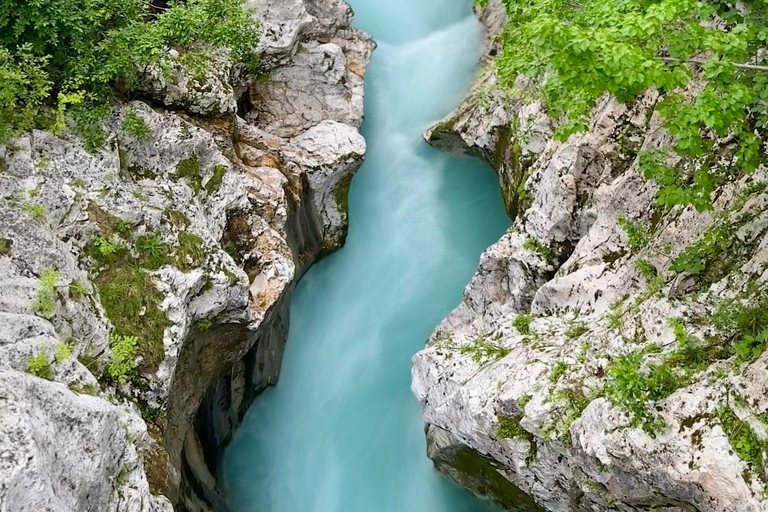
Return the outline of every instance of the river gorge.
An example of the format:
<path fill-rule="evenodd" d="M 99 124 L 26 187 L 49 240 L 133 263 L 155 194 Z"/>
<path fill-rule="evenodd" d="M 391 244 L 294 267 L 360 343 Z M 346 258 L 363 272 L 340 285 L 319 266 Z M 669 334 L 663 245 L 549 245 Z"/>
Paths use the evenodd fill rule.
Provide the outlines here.
<path fill-rule="evenodd" d="M 224 474 L 231 510 L 238 512 L 333 512 L 358 510 L 368 512 L 476 512 L 492 508 L 438 475 L 427 457 L 419 405 L 410 392 L 411 359 L 441 319 L 460 302 L 462 290 L 472 276 L 481 252 L 509 227 L 493 171 L 476 159 L 449 156 L 425 144 L 421 133 L 455 108 L 476 76 L 484 35 L 468 1 L 428 0 L 388 2 L 361 0 L 350 2 L 356 14 L 355 25 L 373 35 L 378 44 L 366 76 L 366 116 L 362 131 L 368 145 L 366 161 L 352 182 L 349 201 L 350 228 L 345 247 L 314 265 L 301 280 L 292 299 L 290 330 L 279 383 L 259 396 L 251 407 L 226 453 Z"/>

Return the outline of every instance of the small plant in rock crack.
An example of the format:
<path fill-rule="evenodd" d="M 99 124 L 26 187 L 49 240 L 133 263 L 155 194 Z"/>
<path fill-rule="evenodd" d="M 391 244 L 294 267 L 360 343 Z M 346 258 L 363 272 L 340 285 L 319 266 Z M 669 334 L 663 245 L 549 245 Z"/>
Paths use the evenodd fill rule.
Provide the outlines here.
<path fill-rule="evenodd" d="M 39 283 L 37 294 L 34 301 L 31 306 L 33 311 L 44 318 L 49 319 L 53 316 L 55 308 L 57 295 L 56 286 L 59 279 L 59 272 L 54 269 L 46 269 L 40 274 Z"/>
<path fill-rule="evenodd" d="M 619 226 L 625 231 L 627 238 L 627 244 L 632 251 L 637 251 L 648 245 L 651 237 L 649 230 L 641 224 L 629 221 L 624 215 L 619 215 L 618 220 Z"/>
<path fill-rule="evenodd" d="M 477 338 L 472 343 L 461 347 L 460 352 L 463 355 L 469 354 L 475 363 L 482 365 L 495 361 L 504 357 L 509 354 L 510 349 L 494 343 L 487 341 L 483 338 Z"/>
<path fill-rule="evenodd" d="M 533 316 L 529 314 L 520 314 L 513 320 L 512 325 L 519 333 L 523 335 L 527 335 L 531 334 L 531 329 L 530 327 L 533 320 Z"/>

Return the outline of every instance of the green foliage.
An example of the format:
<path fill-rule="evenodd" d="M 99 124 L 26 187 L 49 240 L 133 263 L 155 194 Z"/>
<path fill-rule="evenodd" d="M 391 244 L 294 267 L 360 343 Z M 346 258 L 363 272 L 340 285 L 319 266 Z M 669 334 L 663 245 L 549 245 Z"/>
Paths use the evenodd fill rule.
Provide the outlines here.
<path fill-rule="evenodd" d="M 174 227 L 182 229 L 189 226 L 191 222 L 181 211 L 170 208 L 166 208 L 164 211 L 164 215 L 168 218 L 169 221 Z"/>
<path fill-rule="evenodd" d="M 97 147 L 104 141 L 100 121 L 112 96 L 133 92 L 137 87 L 140 70 L 149 64 L 166 68 L 171 64 L 167 48 L 175 48 L 183 55 L 190 53 L 205 53 L 206 48 L 230 47 L 233 61 L 253 67 L 257 61 L 254 53 L 258 38 L 258 27 L 241 0 L 203 0 L 173 1 L 166 7 L 155 8 L 149 0 L 105 0 L 101 2 L 86 0 L 40 0 L 32 2 L 0 0 L 0 142 L 33 127 L 36 122 L 48 118 L 47 127 L 55 131 L 63 128 L 65 111 L 71 114 L 90 148 Z M 195 59 L 183 58 L 182 65 Z"/>
<path fill-rule="evenodd" d="M 687 333 L 684 323 L 681 319 L 670 319 L 669 324 L 675 334 L 677 345 L 674 351 L 662 355 L 659 345 L 651 345 L 647 347 L 616 358 L 608 368 L 609 381 L 606 390 L 606 395 L 609 400 L 630 415 L 634 426 L 640 425 L 652 435 L 663 426 L 658 417 L 647 407 L 652 403 L 666 398 L 676 390 L 689 384 L 694 375 L 705 370 L 711 363 L 728 357 L 729 353 L 716 341 L 706 344 Z M 652 359 L 647 359 L 648 355 L 653 355 Z"/>
<path fill-rule="evenodd" d="M 569 340 L 575 339 L 579 337 L 585 333 L 589 330 L 588 326 L 583 322 L 572 322 L 568 327 L 565 332 L 565 337 Z"/>
<path fill-rule="evenodd" d="M 719 223 L 708 230 L 703 237 L 703 238 L 691 246 L 686 248 L 678 257 L 674 259 L 670 267 L 671 271 L 680 273 L 684 272 L 692 274 L 701 274 L 707 269 L 710 263 L 719 258 L 720 254 L 730 248 L 732 244 L 732 236 L 730 228 L 726 223 Z"/>
<path fill-rule="evenodd" d="M 121 125 L 121 130 L 127 135 L 139 141 L 150 141 L 151 135 L 147 126 L 143 119 L 136 114 L 135 110 L 131 108 L 126 108 L 126 116 Z"/>
<path fill-rule="evenodd" d="M 53 380 L 53 375 L 49 359 L 47 353 L 42 352 L 34 356 L 30 356 L 28 360 L 28 367 L 27 371 L 34 376 L 48 380 Z"/>
<path fill-rule="evenodd" d="M 551 249 L 542 243 L 537 240 L 530 237 L 526 239 L 524 244 L 524 248 L 531 251 L 535 252 L 541 255 L 545 260 L 545 261 L 551 265 L 555 265 L 557 261 L 554 254 Z"/>
<path fill-rule="evenodd" d="M 768 442 L 762 440 L 751 428 L 749 424 L 738 418 L 731 408 L 727 406 L 723 406 L 717 410 L 716 414 L 721 426 L 734 450 L 742 460 L 750 464 L 752 469 L 759 475 L 765 475 L 765 455 L 768 448 Z"/>
<path fill-rule="evenodd" d="M 56 350 L 54 358 L 57 363 L 61 363 L 70 358 L 72 354 L 72 344 L 65 342 L 59 342 L 56 346 Z"/>
<path fill-rule="evenodd" d="M 635 266 L 644 278 L 648 281 L 654 280 L 657 276 L 658 271 L 651 263 L 646 260 L 639 260 L 635 261 Z"/>
<path fill-rule="evenodd" d="M 200 173 L 201 168 L 200 163 L 196 154 L 192 154 L 192 156 L 180 161 L 177 165 L 175 176 L 178 179 L 186 179 L 196 195 L 202 191 L 202 177 Z"/>
<path fill-rule="evenodd" d="M 223 179 L 226 173 L 226 167 L 218 163 L 213 170 L 213 174 L 206 184 L 205 188 L 209 195 L 215 194 L 220 188 L 223 182 Z"/>
<path fill-rule="evenodd" d="M 568 364 L 563 361 L 558 361 L 553 368 L 550 375 L 550 382 L 557 383 L 560 379 L 567 371 L 569 367 Z"/>
<path fill-rule="evenodd" d="M 12 250 L 11 241 L 7 239 L 3 238 L 0 238 L 0 256 L 6 256 L 10 257 L 12 254 Z"/>
<path fill-rule="evenodd" d="M 484 365 L 502 358 L 509 354 L 510 350 L 507 348 L 491 342 L 489 342 L 482 338 L 479 338 L 474 340 L 471 344 L 462 346 L 459 352 L 463 355 L 469 354 L 474 362 L 481 365 Z"/>
<path fill-rule="evenodd" d="M 496 439 L 521 439 L 529 442 L 529 450 L 526 459 L 526 463 L 530 464 L 535 461 L 537 454 L 537 447 L 534 436 L 523 428 L 520 424 L 522 417 L 517 417 L 513 418 L 502 416 L 498 416 L 498 425 L 496 431 Z"/>
<path fill-rule="evenodd" d="M 642 164 L 646 177 L 658 180 L 662 188 L 657 199 L 663 205 L 690 204 L 701 210 L 710 208 L 710 194 L 717 183 L 754 170 L 762 159 L 762 133 L 768 122 L 768 73 L 748 65 L 766 44 L 767 36 L 768 6 L 764 2 L 724 0 L 709 2 L 698 0 L 628 0 L 617 2 L 594 0 L 571 2 L 560 0 L 501 0 L 506 4 L 509 21 L 502 37 L 503 48 L 497 63 L 501 82 L 511 88 L 519 75 L 528 75 L 540 86 L 542 100 L 557 123 L 556 136 L 562 140 L 588 126 L 589 115 L 599 99 L 607 93 L 626 103 L 650 87 L 667 95 L 658 108 L 674 140 L 671 146 L 644 158 Z M 715 140 L 731 135 L 736 150 L 731 166 L 718 167 L 712 150 Z M 678 91 L 687 86 L 695 74 L 702 79 L 703 87 L 693 99 L 684 98 Z M 673 167 L 667 164 L 666 154 L 675 154 L 683 160 Z"/>
<path fill-rule="evenodd" d="M 746 298 L 723 301 L 718 307 L 712 318 L 713 323 L 718 329 L 723 337 L 734 343 L 734 352 L 741 362 L 754 362 L 768 347 L 768 292 L 758 289 L 750 292 Z"/>
<path fill-rule="evenodd" d="M 115 336 L 136 338 L 139 349 L 146 365 L 151 366 L 159 364 L 164 354 L 162 341 L 165 328 L 170 324 L 160 307 L 164 296 L 155 286 L 148 272 L 129 261 L 120 261 L 110 265 L 97 276 L 94 281 L 99 291 L 99 295 L 107 316 L 115 327 Z"/>
<path fill-rule="evenodd" d="M 165 246 L 155 233 L 150 235 L 143 235 L 136 240 L 135 247 L 140 256 L 143 266 L 151 270 L 155 270 L 166 264 L 166 251 Z"/>
<path fill-rule="evenodd" d="M 46 269 L 40 274 L 38 290 L 35 299 L 32 304 L 32 311 L 48 320 L 53 316 L 55 308 L 57 295 L 56 285 L 59 279 L 59 272 L 54 269 Z"/>
<path fill-rule="evenodd" d="M 184 271 L 189 271 L 200 266 L 204 263 L 206 256 L 204 249 L 204 243 L 203 239 L 194 234 L 182 231 L 178 233 L 177 238 L 179 246 L 177 250 L 176 263 L 177 267 Z"/>
<path fill-rule="evenodd" d="M 648 408 L 649 402 L 659 400 L 668 396 L 677 388 L 679 383 L 666 364 L 652 364 L 643 369 L 643 363 L 646 355 L 661 350 L 656 345 L 649 348 L 618 357 L 608 368 L 609 381 L 606 390 L 606 397 L 621 409 L 630 414 L 634 426 L 641 425 L 651 434 L 662 426 L 657 418 Z"/>
<path fill-rule="evenodd" d="M 127 250 L 123 245 L 113 240 L 98 236 L 91 240 L 91 241 L 86 248 L 86 253 L 98 261 L 103 262 L 108 262 L 113 261 L 125 255 Z"/>
<path fill-rule="evenodd" d="M 624 325 L 624 316 L 625 314 L 623 306 L 625 301 L 618 301 L 611 305 L 610 312 L 606 316 L 608 322 L 611 329 L 615 330 L 619 330 L 623 329 Z"/>
<path fill-rule="evenodd" d="M 27 203 L 22 205 L 22 209 L 28 213 L 38 221 L 42 223 L 45 219 L 45 205 L 41 204 Z"/>
<path fill-rule="evenodd" d="M 73 300 L 77 301 L 84 297 L 88 295 L 89 292 L 87 288 L 81 281 L 77 280 L 73 280 L 69 286 L 69 295 Z"/>
<path fill-rule="evenodd" d="M 124 384 L 133 378 L 137 367 L 136 362 L 139 349 L 139 339 L 135 336 L 129 336 L 114 334 L 110 337 L 109 344 L 112 353 L 109 363 L 106 368 L 106 373 L 109 378 L 121 384 Z"/>
<path fill-rule="evenodd" d="M 618 220 L 619 225 L 625 232 L 627 236 L 627 244 L 632 251 L 636 251 L 646 247 L 650 240 L 650 233 L 648 229 L 641 224 L 631 222 L 623 215 L 619 215 Z"/>
<path fill-rule="evenodd" d="M 584 392 L 581 385 L 578 386 L 559 389 L 554 394 L 554 398 L 558 403 L 559 415 L 554 426 L 563 436 L 566 443 L 571 444 L 570 427 L 582 414 L 591 401 L 602 395 L 603 391 L 601 390 L 588 396 Z"/>
<path fill-rule="evenodd" d="M 525 335 L 529 335 L 531 332 L 530 326 L 533 320 L 533 316 L 529 314 L 521 314 L 516 317 L 513 321 L 512 325 L 517 329 L 520 334 Z"/>

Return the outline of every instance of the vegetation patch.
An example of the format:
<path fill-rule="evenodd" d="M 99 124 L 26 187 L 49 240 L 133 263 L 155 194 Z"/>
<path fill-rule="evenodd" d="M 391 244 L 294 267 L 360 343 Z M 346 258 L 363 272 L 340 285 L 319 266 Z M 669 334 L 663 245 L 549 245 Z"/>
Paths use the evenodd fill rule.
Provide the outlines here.
<path fill-rule="evenodd" d="M 9 257 L 12 255 L 12 241 L 4 238 L 0 238 L 0 256 L 4 256 Z"/>
<path fill-rule="evenodd" d="M 624 215 L 619 215 L 618 220 L 619 225 L 624 231 L 627 237 L 627 245 L 633 252 L 641 249 L 647 246 L 651 238 L 650 230 L 641 224 L 629 221 Z"/>
<path fill-rule="evenodd" d="M 213 195 L 218 192 L 221 187 L 225 175 L 227 171 L 226 166 L 219 164 L 213 167 L 213 175 L 209 179 L 205 186 L 205 188 L 209 195 Z"/>
<path fill-rule="evenodd" d="M 56 346 L 56 350 L 54 358 L 57 363 L 62 363 L 67 360 L 72 356 L 72 344 L 65 342 L 59 342 Z"/>
<path fill-rule="evenodd" d="M 513 327 L 522 335 L 527 335 L 531 334 L 531 330 L 530 326 L 533 320 L 533 316 L 529 314 L 523 314 L 516 316 L 512 323 Z"/>
<path fill-rule="evenodd" d="M 720 424 L 736 454 L 744 461 L 748 463 L 752 471 L 764 480 L 766 467 L 765 464 L 766 455 L 768 451 L 768 442 L 761 440 L 748 424 L 737 417 L 733 410 L 728 406 L 723 406 L 717 410 L 716 414 Z"/>
<path fill-rule="evenodd" d="M 201 168 L 200 163 L 196 154 L 192 154 L 192 156 L 180 161 L 177 165 L 176 172 L 174 176 L 177 179 L 185 179 L 193 190 L 196 196 L 203 190 L 202 181 Z"/>
<path fill-rule="evenodd" d="M 73 280 L 69 286 L 69 295 L 72 300 L 78 301 L 89 294 L 87 287 L 81 281 L 77 280 Z"/>
<path fill-rule="evenodd" d="M 165 330 L 170 324 L 165 314 L 160 308 L 164 296 L 156 287 L 149 272 L 130 261 L 120 261 L 112 264 L 98 275 L 94 281 L 98 288 L 102 304 L 109 319 L 115 327 L 113 336 L 135 338 L 139 353 L 143 356 L 145 365 L 151 368 L 156 367 L 164 358 L 163 335 Z"/>
<path fill-rule="evenodd" d="M 509 354 L 510 350 L 507 348 L 492 342 L 487 341 L 483 338 L 477 338 L 470 344 L 461 346 L 460 351 L 461 355 L 470 355 L 472 359 L 476 364 L 483 365 L 499 360 Z"/>
<path fill-rule="evenodd" d="M 565 332 L 565 336 L 568 340 L 572 340 L 578 338 L 584 334 L 589 330 L 588 326 L 583 322 L 572 322 L 568 327 Z"/>
<path fill-rule="evenodd" d="M 205 261 L 206 255 L 204 248 L 204 240 L 200 237 L 194 234 L 182 231 L 177 234 L 178 245 L 175 262 L 178 268 L 183 271 L 187 272 L 202 265 Z"/>
<path fill-rule="evenodd" d="M 53 374 L 48 356 L 46 353 L 42 352 L 34 356 L 30 356 L 28 360 L 28 366 L 27 370 L 31 375 L 51 381 L 53 380 Z"/>
<path fill-rule="evenodd" d="M 56 285 L 59 279 L 59 272 L 54 269 L 46 269 L 40 274 L 38 290 L 35 299 L 32 304 L 32 311 L 44 318 L 51 319 L 54 313 L 58 294 L 56 289 Z"/>
<path fill-rule="evenodd" d="M 102 122 L 114 98 L 129 96 L 139 88 L 141 71 L 150 65 L 168 70 L 174 63 L 167 49 L 174 48 L 181 54 L 200 54 L 205 58 L 210 48 L 229 48 L 232 62 L 243 64 L 253 73 L 258 65 L 257 47 L 259 27 L 241 0 L 199 0 L 192 2 L 175 2 L 157 7 L 144 0 L 107 0 L 97 3 L 68 0 L 47 0 L 43 3 L 2 0 L 0 4 L 0 106 L 0 144 L 34 127 L 46 129 L 56 133 L 65 129 L 67 116 L 75 120 L 77 130 L 90 150 L 99 147 L 105 140 Z M 181 60 L 195 76 L 197 60 L 191 56 Z M 127 130 L 142 137 L 143 130 L 137 124 Z"/>
<path fill-rule="evenodd" d="M 546 262 L 553 266 L 556 265 L 557 261 L 555 256 L 551 249 L 537 240 L 531 237 L 528 237 L 524 244 L 524 248 L 531 251 L 535 252 L 539 254 L 544 258 Z"/>
<path fill-rule="evenodd" d="M 716 310 L 712 318 L 713 323 L 718 329 L 721 336 L 732 343 L 734 352 L 739 359 L 744 362 L 754 362 L 768 347 L 768 293 L 754 285 L 747 292 L 746 297 L 723 301 Z"/>
<path fill-rule="evenodd" d="M 109 341 L 111 353 L 111 357 L 106 369 L 107 376 L 114 381 L 123 384 L 134 379 L 137 367 L 136 359 L 139 353 L 139 338 L 135 336 L 129 336 L 117 334 L 112 334 Z"/>
<path fill-rule="evenodd" d="M 126 135 L 140 141 L 147 141 L 151 139 L 151 135 L 145 122 L 142 118 L 138 116 L 133 108 L 126 108 L 125 117 L 121 125 L 121 131 Z"/>
<path fill-rule="evenodd" d="M 656 180 L 659 185 L 657 202 L 663 206 L 692 205 L 699 210 L 711 209 L 711 194 L 718 185 L 752 172 L 765 159 L 762 132 L 768 124 L 768 110 L 763 106 L 768 88 L 765 78 L 768 67 L 753 63 L 754 57 L 765 47 L 764 28 L 768 22 L 768 6 L 760 2 L 702 2 L 626 0 L 619 6 L 608 7 L 601 0 L 586 0 L 576 3 L 533 0 L 522 3 L 512 0 L 501 0 L 507 9 L 508 23 L 501 36 L 502 49 L 496 61 L 501 85 L 513 89 L 517 78 L 522 75 L 529 77 L 550 117 L 555 123 L 555 137 L 563 142 L 572 134 L 589 128 L 590 114 L 603 96 L 612 94 L 621 103 L 631 102 L 649 88 L 659 90 L 664 96 L 657 109 L 673 139 L 669 146 L 656 151 L 641 153 L 641 171 L 646 178 Z M 730 136 L 729 164 L 721 165 L 713 149 L 718 141 Z M 693 99 L 683 93 L 695 77 L 703 84 Z"/>
<path fill-rule="evenodd" d="M 536 461 L 537 447 L 535 439 L 533 435 L 522 427 L 520 423 L 523 416 L 512 418 L 499 415 L 498 420 L 499 423 L 496 430 L 496 439 L 521 439 L 527 441 L 529 445 L 529 450 L 526 459 L 526 464 L 531 464 Z"/>

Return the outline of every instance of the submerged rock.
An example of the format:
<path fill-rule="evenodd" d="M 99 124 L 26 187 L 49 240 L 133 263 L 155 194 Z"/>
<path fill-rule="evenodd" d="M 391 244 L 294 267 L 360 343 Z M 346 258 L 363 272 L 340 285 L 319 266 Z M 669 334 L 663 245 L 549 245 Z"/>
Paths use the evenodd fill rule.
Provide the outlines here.
<path fill-rule="evenodd" d="M 734 314 L 766 318 L 768 269 L 768 217 L 766 213 L 768 174 L 764 169 L 735 183 L 725 184 L 713 194 L 715 211 L 700 213 L 690 208 L 663 209 L 655 203 L 656 186 L 638 173 L 638 151 L 663 147 L 670 139 L 655 108 L 659 94 L 652 91 L 627 106 L 606 98 L 593 112 L 589 130 L 558 143 L 542 108 L 496 86 L 493 36 L 501 25 L 502 5 L 494 0 L 481 12 L 490 32 L 486 61 L 489 69 L 456 112 L 425 135 L 438 148 L 481 156 L 497 170 L 505 203 L 516 225 L 482 256 L 478 271 L 464 293 L 463 303 L 445 319 L 413 362 L 413 391 L 423 405 L 431 456 L 440 470 L 479 494 L 490 495 L 510 510 L 585 511 L 768 511 L 764 460 L 768 406 L 764 388 L 767 353 L 745 357 L 736 344 L 745 342 Z M 681 263 L 692 258 L 704 266 L 688 269 Z M 509 497 L 508 489 L 523 491 L 529 498 Z M 727 159 L 727 141 L 719 150 Z M 531 86 L 521 79 L 520 89 Z"/>

